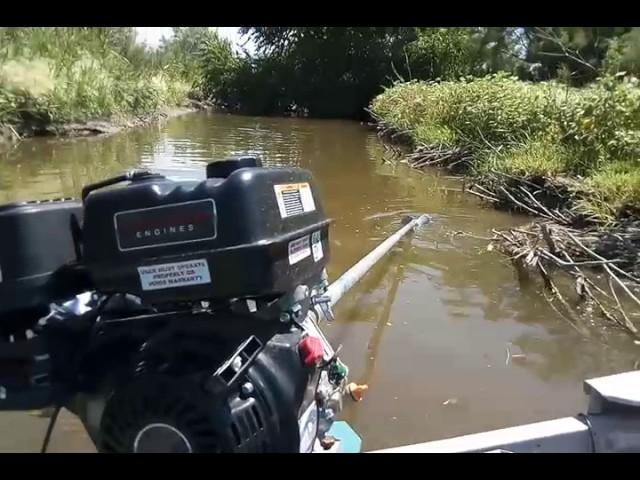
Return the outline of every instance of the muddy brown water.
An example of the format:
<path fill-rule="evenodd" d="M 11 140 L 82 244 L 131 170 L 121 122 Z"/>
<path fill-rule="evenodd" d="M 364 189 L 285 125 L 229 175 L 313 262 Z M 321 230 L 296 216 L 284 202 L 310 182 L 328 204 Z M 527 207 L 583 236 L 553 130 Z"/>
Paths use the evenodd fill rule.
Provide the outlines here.
<path fill-rule="evenodd" d="M 370 387 L 363 403 L 347 404 L 342 416 L 362 435 L 366 451 L 576 414 L 586 405 L 581 382 L 586 378 L 634 369 L 640 348 L 622 335 L 593 324 L 586 335 L 577 331 L 553 310 L 535 290 L 520 288 L 508 263 L 478 239 L 453 234 L 461 231 L 480 236 L 490 236 L 491 229 L 519 225 L 528 220 L 482 207 L 476 199 L 460 192 L 461 182 L 433 172 L 424 174 L 385 160 L 385 150 L 374 134 L 354 122 L 255 118 L 198 112 L 170 120 L 166 125 L 129 131 L 107 138 L 33 139 L 0 154 L 0 202 L 77 195 L 84 184 L 140 165 L 176 176 L 203 176 L 205 163 L 231 154 L 246 153 L 259 154 L 267 164 L 305 167 L 314 173 L 327 214 L 332 218 L 330 276 L 334 279 L 400 226 L 404 214 L 425 211 L 433 216 L 433 223 L 400 243 L 337 307 L 337 320 L 325 330 L 334 344 L 343 344 L 342 357 L 349 366 L 351 378 Z M 38 451 L 47 420 L 23 413 L 0 413 L 0 451 Z M 52 452 L 93 451 L 82 429 L 70 415 L 64 415 L 53 433 Z"/>

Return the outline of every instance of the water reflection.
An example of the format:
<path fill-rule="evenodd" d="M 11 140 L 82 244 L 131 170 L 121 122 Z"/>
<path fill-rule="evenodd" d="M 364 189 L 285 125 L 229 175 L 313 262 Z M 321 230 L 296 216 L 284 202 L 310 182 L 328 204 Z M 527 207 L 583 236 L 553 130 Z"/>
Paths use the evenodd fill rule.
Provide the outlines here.
<path fill-rule="evenodd" d="M 97 137 L 59 140 L 49 139 L 36 139 L 23 142 L 11 149 L 0 153 L 0 200 L 5 202 L 16 200 L 41 199 L 59 196 L 77 196 L 84 185 L 122 171 L 130 169 L 139 164 L 141 158 L 161 140 L 161 130 L 156 129 L 135 130 L 126 135 L 116 135 L 106 138 Z"/>

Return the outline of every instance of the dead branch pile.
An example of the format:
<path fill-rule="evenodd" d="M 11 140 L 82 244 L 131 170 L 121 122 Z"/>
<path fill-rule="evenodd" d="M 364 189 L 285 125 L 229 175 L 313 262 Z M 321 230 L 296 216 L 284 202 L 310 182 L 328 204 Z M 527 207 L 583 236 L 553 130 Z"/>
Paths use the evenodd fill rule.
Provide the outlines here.
<path fill-rule="evenodd" d="M 412 147 L 413 145 L 413 138 L 410 131 L 396 128 L 380 120 L 376 125 L 377 136 L 386 142 Z"/>
<path fill-rule="evenodd" d="M 426 167 L 434 167 L 445 168 L 450 171 L 457 173 L 461 173 L 468 170 L 472 159 L 470 152 L 466 149 L 462 148 L 449 148 L 437 146 L 429 146 L 421 145 L 412 153 L 406 156 L 405 160 L 412 168 L 422 169 Z"/>
<path fill-rule="evenodd" d="M 637 255 L 638 247 L 638 232 L 630 231 L 617 234 L 621 239 L 611 251 L 609 234 L 603 232 L 578 230 L 549 221 L 534 222 L 524 228 L 515 228 L 505 231 L 493 231 L 494 235 L 489 248 L 494 248 L 510 258 L 521 281 L 529 281 L 531 272 L 538 272 L 546 289 L 563 306 L 569 317 L 577 316 L 576 306 L 586 303 L 594 305 L 606 320 L 635 336 L 640 336 L 632 315 L 627 313 L 628 308 L 639 309 L 640 301 L 636 292 L 640 286 L 640 277 L 634 269 L 638 263 L 629 261 L 629 254 Z M 575 288 L 575 298 L 567 300 L 555 282 L 551 272 L 561 271 L 573 279 Z M 625 248 L 630 249 L 626 255 L 621 255 Z"/>
<path fill-rule="evenodd" d="M 590 221 L 573 208 L 578 192 L 574 182 L 569 179 L 558 178 L 554 179 L 541 178 L 529 179 L 495 171 L 485 173 L 468 188 L 468 192 L 491 202 L 497 207 L 536 216 L 566 226 L 584 226 Z"/>
<path fill-rule="evenodd" d="M 477 178 L 464 190 L 499 208 L 522 212 L 542 219 L 524 227 L 494 232 L 489 246 L 510 258 L 522 282 L 530 280 L 532 273 L 539 275 L 547 292 L 552 295 L 549 301 L 562 304 L 563 316 L 575 326 L 579 323 L 581 305 L 593 307 L 611 324 L 639 338 L 640 304 L 640 221 L 628 221 L 612 230 L 602 230 L 592 218 L 586 217 L 574 207 L 581 193 L 575 182 L 567 178 L 523 178 L 492 170 Z M 412 167 L 420 169 L 431 167 L 445 168 L 458 174 L 468 172 L 473 158 L 469 149 L 437 146 L 415 145 L 409 132 L 392 127 L 374 116 L 377 133 L 389 151 Z M 558 287 L 558 273 L 572 280 L 576 291 L 571 298 Z M 396 146 L 411 148 L 411 154 L 406 152 Z"/>
<path fill-rule="evenodd" d="M 376 125 L 377 135 L 388 145 L 399 145 L 412 148 L 412 152 L 407 154 L 404 153 L 400 155 L 403 161 L 413 168 L 422 169 L 429 167 L 445 168 L 455 173 L 464 173 L 468 170 L 472 160 L 470 149 L 456 147 L 452 148 L 438 145 L 428 145 L 422 144 L 416 145 L 411 134 L 408 130 L 403 130 L 389 125 L 380 119 L 375 117 L 377 121 Z M 396 150 L 393 150 L 394 155 L 400 153 Z"/>
<path fill-rule="evenodd" d="M 635 335 L 639 335 L 638 330 L 624 308 L 640 313 L 640 294 L 633 292 L 640 287 L 640 220 L 628 220 L 612 229 L 604 229 L 591 219 L 574 208 L 576 198 L 581 194 L 571 179 L 524 179 L 500 172 L 490 172 L 465 190 L 490 202 L 497 206 L 526 213 L 542 219 L 525 227 L 493 232 L 492 245 L 511 259 L 521 279 L 527 278 L 532 271 L 539 273 L 547 290 L 570 312 L 570 316 L 577 316 L 552 279 L 553 274 L 560 271 L 574 279 L 578 303 L 593 303 L 606 319 Z"/>

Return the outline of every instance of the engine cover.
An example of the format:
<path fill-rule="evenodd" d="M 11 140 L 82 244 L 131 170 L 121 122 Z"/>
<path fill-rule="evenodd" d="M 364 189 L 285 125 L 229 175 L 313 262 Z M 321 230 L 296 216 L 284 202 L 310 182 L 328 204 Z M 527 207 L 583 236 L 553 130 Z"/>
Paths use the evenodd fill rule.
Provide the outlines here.
<path fill-rule="evenodd" d="M 82 216 L 81 203 L 70 200 L 49 200 L 7 204 L 0 207 L 0 315 L 37 308 L 47 308 L 49 303 L 71 293 L 76 293 L 73 283 L 62 274 L 60 268 L 76 259 L 73 234 L 75 225 L 78 229 Z"/>
<path fill-rule="evenodd" d="M 209 178 L 203 181 L 174 181 L 156 176 L 132 182 L 124 187 L 91 192 L 85 200 L 85 218 L 83 232 L 83 260 L 97 289 L 105 293 L 120 292 L 131 293 L 150 303 L 208 300 L 282 295 L 301 284 L 316 284 L 327 262 L 329 253 L 328 232 L 330 221 L 325 216 L 310 173 L 303 169 L 250 167 L 237 169 L 224 178 Z"/>
<path fill-rule="evenodd" d="M 315 385 L 317 379 L 315 369 L 304 368 L 297 350 L 300 333 L 278 334 L 268 343 L 235 387 L 223 392 L 213 393 L 202 385 L 197 376 L 172 376 L 148 372 L 117 388 L 107 402 L 100 424 L 100 437 L 96 443 L 100 451 L 120 453 L 237 453 L 262 453 L 266 452 L 297 453 L 300 447 L 299 417 L 302 410 L 307 410 L 314 401 Z"/>

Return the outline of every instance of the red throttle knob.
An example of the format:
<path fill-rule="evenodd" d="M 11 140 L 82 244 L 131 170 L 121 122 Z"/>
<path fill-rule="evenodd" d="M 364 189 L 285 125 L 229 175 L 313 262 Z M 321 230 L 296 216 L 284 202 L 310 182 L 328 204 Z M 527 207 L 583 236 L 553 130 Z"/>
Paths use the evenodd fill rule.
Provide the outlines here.
<path fill-rule="evenodd" d="M 316 365 L 320 361 L 322 360 L 324 353 L 324 348 L 321 339 L 314 336 L 308 335 L 301 340 L 298 346 L 301 357 L 304 365 L 308 367 Z"/>

